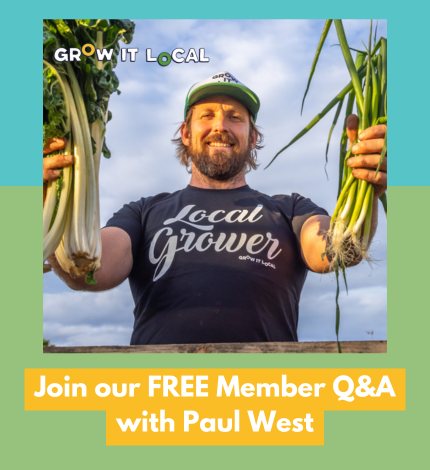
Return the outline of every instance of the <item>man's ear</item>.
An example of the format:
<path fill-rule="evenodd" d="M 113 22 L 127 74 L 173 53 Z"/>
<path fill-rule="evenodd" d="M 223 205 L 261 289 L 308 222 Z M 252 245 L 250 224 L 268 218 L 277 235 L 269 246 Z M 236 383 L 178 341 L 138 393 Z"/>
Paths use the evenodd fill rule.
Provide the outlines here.
<path fill-rule="evenodd" d="M 253 130 L 251 137 L 251 145 L 252 151 L 255 147 L 257 142 L 258 136 L 258 135 L 256 130 Z"/>
<path fill-rule="evenodd" d="M 184 122 L 181 126 L 180 132 L 181 134 L 182 141 L 185 146 L 190 146 L 191 140 L 191 134 L 186 123 Z"/>

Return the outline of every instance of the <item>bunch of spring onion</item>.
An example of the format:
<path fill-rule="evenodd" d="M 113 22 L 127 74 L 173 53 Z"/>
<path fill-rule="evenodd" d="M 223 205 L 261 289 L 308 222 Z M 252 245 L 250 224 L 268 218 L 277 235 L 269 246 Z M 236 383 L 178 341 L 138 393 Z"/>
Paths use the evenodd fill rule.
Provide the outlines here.
<path fill-rule="evenodd" d="M 371 228 L 374 185 L 364 180 L 357 180 L 352 174 L 352 169 L 347 166 L 346 161 L 351 155 L 350 149 L 343 160 L 343 168 L 340 194 L 331 221 L 330 230 L 327 235 L 329 243 L 328 252 L 331 259 L 331 266 L 335 269 L 342 268 L 350 262 L 362 256 L 368 260 L 369 237 Z M 358 133 L 370 126 L 387 123 L 387 43 L 385 39 L 381 39 L 381 52 L 369 60 L 365 68 L 366 72 L 363 93 L 362 82 L 357 72 L 364 57 L 364 52 L 358 53 L 355 65 L 350 52 L 341 20 L 334 20 L 343 54 L 351 76 L 354 88 L 350 95 L 350 101 L 353 102 L 355 96 L 359 121 Z M 371 26 L 367 51 L 368 55 L 372 47 L 372 28 Z M 377 170 L 378 171 L 386 152 L 386 139 Z"/>
<path fill-rule="evenodd" d="M 312 66 L 302 104 L 302 109 L 321 51 L 330 28 L 334 21 L 341 49 L 352 80 L 337 95 L 306 127 L 275 155 L 269 165 L 285 150 L 302 137 L 311 129 L 332 109 L 337 105 L 337 109 L 329 134 L 326 150 L 326 162 L 332 132 L 337 123 L 345 99 L 348 94 L 344 124 L 340 146 L 338 201 L 331 220 L 330 229 L 327 235 L 328 244 L 326 253 L 330 260 L 330 269 L 335 271 L 338 286 L 336 296 L 336 336 L 339 331 L 339 270 L 342 270 L 346 285 L 345 268 L 348 263 L 361 257 L 368 259 L 369 238 L 371 226 L 374 188 L 373 184 L 355 178 L 346 162 L 351 156 L 351 149 L 347 152 L 348 136 L 352 136 L 348 129 L 348 118 L 352 114 L 355 103 L 358 116 L 358 133 L 370 126 L 387 123 L 387 39 L 382 37 L 376 42 L 377 27 L 372 41 L 372 23 L 371 21 L 368 45 L 364 45 L 364 50 L 355 50 L 349 47 L 341 20 L 327 20 L 320 39 Z M 376 174 L 386 154 L 387 144 L 387 134 Z M 380 199 L 387 215 L 387 199 L 385 193 Z M 355 63 L 352 57 L 351 50 L 356 51 Z"/>
<path fill-rule="evenodd" d="M 60 179 L 48 184 L 43 213 L 43 252 L 44 272 L 50 269 L 45 262 L 54 252 L 61 267 L 73 277 L 86 276 L 87 282 L 94 283 L 93 272 L 100 267 L 101 252 L 98 177 L 101 154 L 108 158 L 110 154 L 105 142 L 106 123 L 112 118 L 108 106 L 110 95 L 116 91 L 119 95 L 117 75 L 112 71 L 117 62 L 117 56 L 120 50 L 119 40 L 130 44 L 134 30 L 134 23 L 128 20 L 44 20 L 43 25 L 43 133 L 44 143 L 48 138 L 63 137 L 67 138 L 67 145 L 61 153 L 75 155 L 74 167 L 63 169 Z M 81 48 L 86 44 L 91 44 L 97 49 L 113 49 L 110 59 L 99 59 L 96 53 L 90 56 L 81 55 L 81 61 L 59 62 L 54 59 L 54 52 L 59 48 Z"/>
<path fill-rule="evenodd" d="M 348 95 L 344 125 L 341 142 L 339 173 L 339 188 L 338 201 L 332 217 L 330 230 L 327 236 L 329 241 L 328 254 L 331 260 L 331 269 L 343 268 L 348 262 L 361 256 L 367 258 L 372 211 L 373 185 L 365 181 L 356 179 L 345 162 L 351 155 L 351 151 L 346 151 L 347 141 L 347 118 L 352 113 L 355 102 L 359 119 L 358 134 L 369 126 L 387 123 L 387 39 L 381 38 L 376 44 L 376 30 L 372 46 L 372 23 L 370 29 L 369 42 L 364 51 L 357 51 L 355 64 L 350 51 L 341 20 L 334 20 L 342 52 L 351 77 L 351 82 L 287 145 L 275 155 L 270 164 L 285 150 L 302 137 L 324 117 L 337 104 L 335 117 L 330 132 L 326 152 L 327 157 L 331 135 L 339 117 L 346 95 Z M 333 20 L 327 20 L 315 56 L 303 101 L 302 108 L 323 45 Z M 386 139 L 377 170 L 386 154 Z M 381 200 L 387 213 L 387 203 L 385 193 Z"/>

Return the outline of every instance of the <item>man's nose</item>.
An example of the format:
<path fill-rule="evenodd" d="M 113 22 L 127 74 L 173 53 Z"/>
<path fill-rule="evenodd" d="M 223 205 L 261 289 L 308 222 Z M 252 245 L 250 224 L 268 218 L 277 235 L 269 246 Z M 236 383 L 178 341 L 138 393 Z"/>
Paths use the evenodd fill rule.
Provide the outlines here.
<path fill-rule="evenodd" d="M 222 133 L 229 132 L 228 125 L 228 120 L 227 122 L 228 117 L 222 113 L 218 113 L 214 118 L 212 122 L 213 127 L 212 130 L 214 132 L 218 132 Z"/>

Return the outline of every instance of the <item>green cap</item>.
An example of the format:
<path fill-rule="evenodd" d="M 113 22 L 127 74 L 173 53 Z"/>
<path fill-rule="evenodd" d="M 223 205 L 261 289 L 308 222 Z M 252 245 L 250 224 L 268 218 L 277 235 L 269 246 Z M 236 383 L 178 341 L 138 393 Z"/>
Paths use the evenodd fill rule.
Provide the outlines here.
<path fill-rule="evenodd" d="M 257 114 L 260 107 L 260 102 L 258 97 L 254 92 L 228 72 L 221 72 L 212 76 L 207 79 L 197 83 L 192 86 L 189 91 L 186 98 L 184 113 L 184 121 L 186 118 L 187 112 L 190 107 L 198 101 L 206 97 L 214 95 L 227 95 L 236 99 L 244 105 L 251 113 L 255 122 L 257 118 Z"/>

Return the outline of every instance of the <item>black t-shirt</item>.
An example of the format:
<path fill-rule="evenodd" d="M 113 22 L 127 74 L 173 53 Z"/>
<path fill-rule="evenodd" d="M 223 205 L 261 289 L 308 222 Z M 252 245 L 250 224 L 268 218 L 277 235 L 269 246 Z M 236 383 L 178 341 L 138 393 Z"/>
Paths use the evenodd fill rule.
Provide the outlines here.
<path fill-rule="evenodd" d="M 297 341 L 298 307 L 301 291 L 308 271 L 301 257 L 299 242 L 301 228 L 306 220 L 313 215 L 328 213 L 297 193 L 290 196 L 281 195 L 270 197 L 246 186 L 229 190 L 210 190 L 189 186 L 183 190 L 171 194 L 165 193 L 127 204 L 108 221 L 107 226 L 121 228 L 130 236 L 132 245 L 133 267 L 129 277 L 130 286 L 135 304 L 135 320 L 131 344 L 162 344 L 238 342 Z"/>

